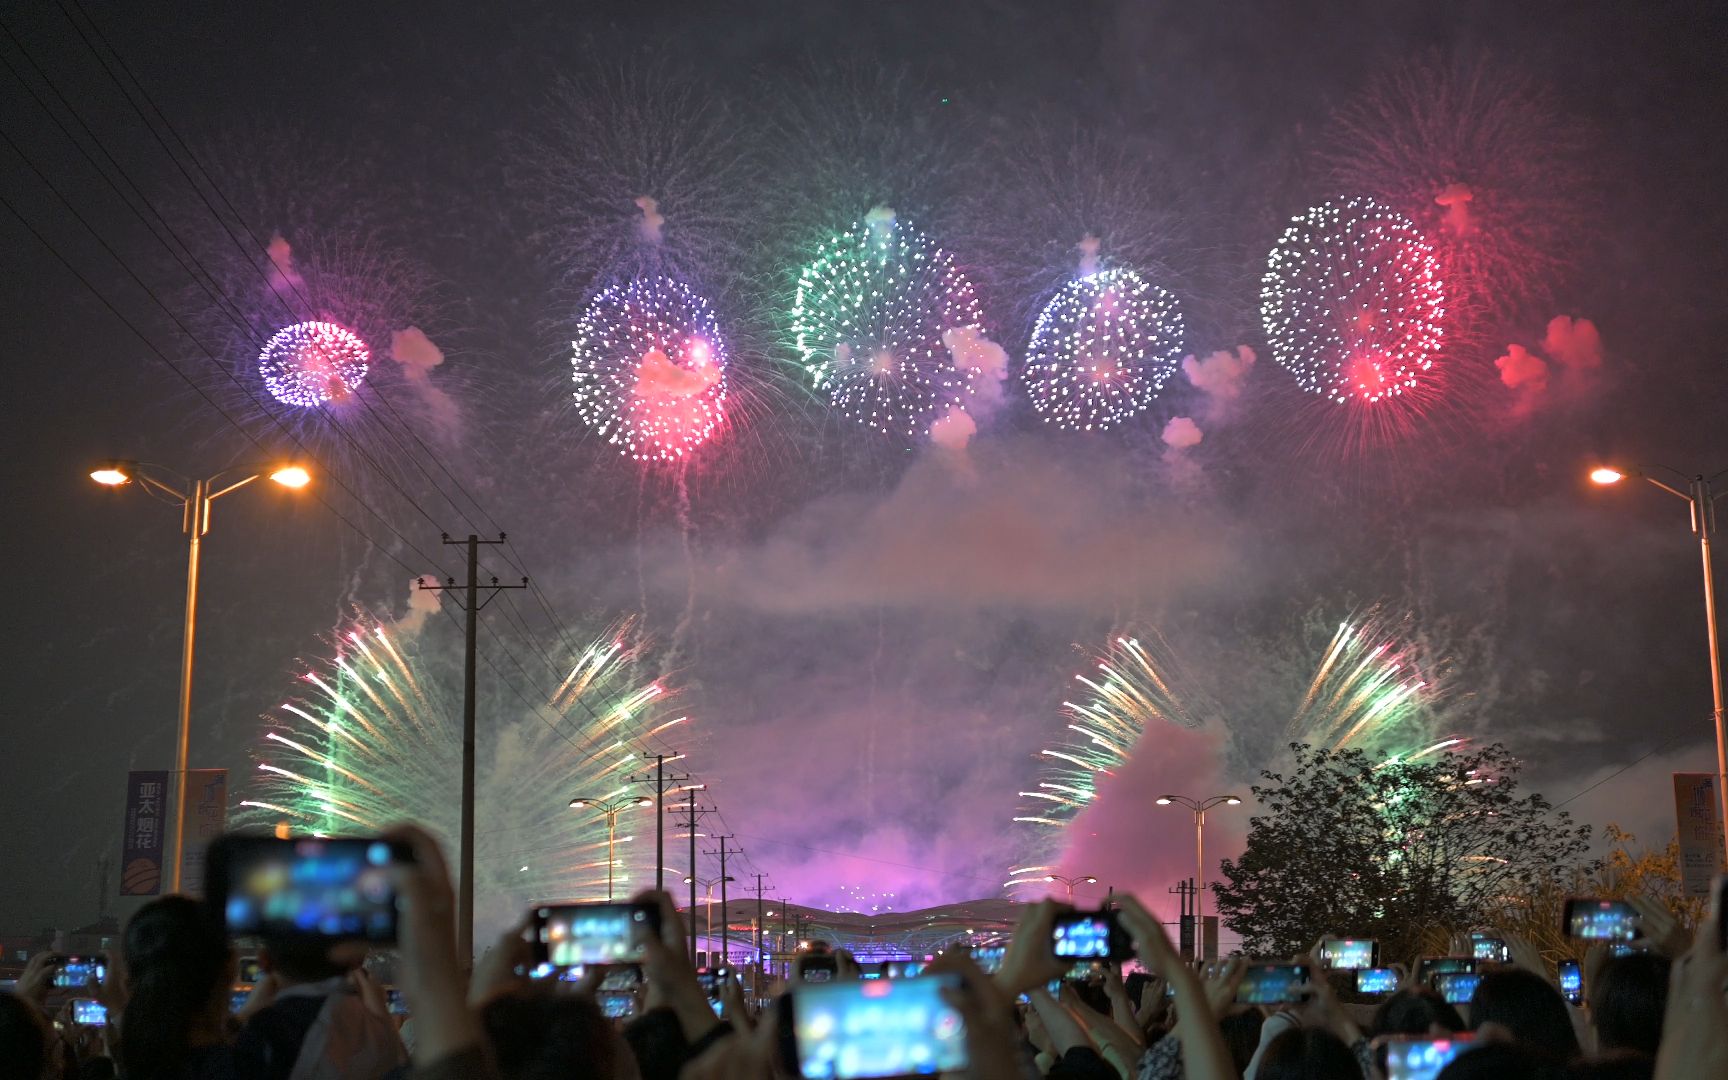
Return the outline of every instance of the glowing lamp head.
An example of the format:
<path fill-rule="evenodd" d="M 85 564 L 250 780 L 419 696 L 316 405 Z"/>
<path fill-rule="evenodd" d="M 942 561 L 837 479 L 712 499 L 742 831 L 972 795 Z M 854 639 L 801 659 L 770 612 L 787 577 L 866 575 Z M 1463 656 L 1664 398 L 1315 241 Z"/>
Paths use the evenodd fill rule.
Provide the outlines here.
<path fill-rule="evenodd" d="M 1242 801 L 1239 797 L 1231 796 L 1225 799 L 1226 805 L 1240 805 Z"/>
<path fill-rule="evenodd" d="M 653 805 L 653 799 L 645 796 L 634 800 L 633 804 L 640 807 L 645 807 Z"/>
<path fill-rule="evenodd" d="M 270 479 L 285 487 L 297 489 L 304 487 L 309 484 L 311 477 L 307 469 L 298 465 L 289 465 L 277 469 L 270 474 Z"/>
<path fill-rule="evenodd" d="M 1096 883 L 1097 879 L 1092 876 L 1087 876 L 1082 880 L 1086 883 Z"/>
<path fill-rule="evenodd" d="M 1614 468 L 1604 466 L 1595 468 L 1589 473 L 1590 480 L 1599 485 L 1609 485 L 1617 483 L 1624 479 L 1626 474 Z"/>
<path fill-rule="evenodd" d="M 584 808 L 590 805 L 590 800 L 583 798 L 577 798 L 571 800 L 568 805 L 572 808 Z"/>
<path fill-rule="evenodd" d="M 97 468 L 90 472 L 91 479 L 98 483 L 108 486 L 120 486 L 129 483 L 131 479 L 131 473 L 127 462 L 117 461 L 104 462 Z"/>
<path fill-rule="evenodd" d="M 1053 875 L 1046 875 L 1044 879 L 1047 882 L 1054 882 L 1057 878 Z"/>
<path fill-rule="evenodd" d="M 1172 803 L 1172 799 L 1167 796 L 1161 796 L 1155 800 L 1157 805 L 1169 805 Z"/>

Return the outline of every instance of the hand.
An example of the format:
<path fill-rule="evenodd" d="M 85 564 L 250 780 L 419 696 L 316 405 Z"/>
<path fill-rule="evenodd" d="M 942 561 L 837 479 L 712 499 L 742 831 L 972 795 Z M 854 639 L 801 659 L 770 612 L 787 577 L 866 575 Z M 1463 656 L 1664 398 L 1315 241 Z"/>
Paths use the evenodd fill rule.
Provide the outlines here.
<path fill-rule="evenodd" d="M 236 1018 L 242 1025 L 254 1015 L 274 1002 L 281 988 L 280 978 L 274 971 L 261 973 L 258 981 L 254 983 L 246 1001 L 236 1014 Z"/>
<path fill-rule="evenodd" d="M 525 935 L 533 920 L 532 914 L 523 917 L 503 933 L 490 949 L 484 954 L 476 966 L 469 990 L 469 1003 L 478 1007 L 496 996 L 524 987 L 528 981 L 525 975 L 518 974 L 518 967 L 525 971 L 533 962 L 533 947 Z"/>
<path fill-rule="evenodd" d="M 1595 941 L 1587 949 L 1583 960 L 1582 967 L 1586 1000 L 1589 1000 L 1589 996 L 1600 983 L 1602 969 L 1610 958 L 1610 948 L 1608 943 L 1603 941 Z"/>
<path fill-rule="evenodd" d="M 720 984 L 720 999 L 722 1006 L 723 1017 L 734 1024 L 740 1031 L 748 1032 L 754 1029 L 756 1022 L 744 997 L 742 986 L 735 975 L 729 975 Z"/>
<path fill-rule="evenodd" d="M 1222 1080 L 1237 1073 L 1198 977 L 1181 959 L 1172 945 L 1162 924 L 1132 894 L 1119 894 L 1122 922 L 1134 939 L 1138 955 L 1149 970 L 1163 975 L 1175 987 L 1177 1003 L 1176 1037 L 1180 1039 L 1184 1058 L 1184 1075 L 1190 1080 Z"/>
<path fill-rule="evenodd" d="M 1071 909 L 1046 898 L 1031 906 L 1023 915 L 1013 934 L 995 978 L 996 984 L 1010 999 L 1063 976 L 1071 965 L 1055 957 L 1052 944 L 1053 924 L 1057 913 Z"/>
<path fill-rule="evenodd" d="M 643 949 L 642 965 L 647 983 L 645 1009 L 668 1007 L 677 1015 L 686 1038 L 694 1042 L 719 1023 L 686 952 L 684 923 L 668 893 L 647 890 L 632 897 L 632 903 L 657 905 L 661 914 L 658 934 L 643 924 L 635 929 L 635 940 Z"/>
<path fill-rule="evenodd" d="M 1296 1012 L 1304 1027 L 1328 1029 L 1348 1046 L 1363 1037 L 1363 1033 L 1338 1000 L 1325 971 L 1317 960 L 1317 952 L 1307 957 L 1308 981 L 1298 991 L 1301 1000 Z"/>
<path fill-rule="evenodd" d="M 1690 943 L 1686 933 L 1665 903 L 1645 895 L 1635 895 L 1627 898 L 1628 903 L 1638 911 L 1641 917 L 1639 935 L 1634 944 L 1651 949 L 1672 960 L 1685 954 Z"/>
<path fill-rule="evenodd" d="M 365 1008 L 376 1016 L 388 1019 L 390 1015 L 387 996 L 378 982 L 362 967 L 356 967 L 350 973 L 350 979 L 357 991 L 361 1002 Z"/>
<path fill-rule="evenodd" d="M 448 869 L 436 839 L 419 826 L 404 824 L 387 831 L 386 838 L 409 846 L 413 860 L 394 864 L 391 870 L 402 908 L 398 949 L 402 964 L 402 983 L 416 1019 L 416 1062 L 433 1063 L 482 1044 L 483 1034 L 477 1018 L 466 1006 L 464 966 L 457 952 L 454 918 L 454 899 Z"/>
<path fill-rule="evenodd" d="M 1550 976 L 1547 964 L 1538 948 L 1526 936 L 1496 930 L 1497 935 L 1506 942 L 1510 955 L 1510 961 L 1514 966 L 1528 971 L 1557 984 L 1557 980 Z"/>
<path fill-rule="evenodd" d="M 1021 1074 L 1018 1046 L 1019 1038 L 1012 1001 L 991 977 L 985 974 L 970 957 L 958 950 L 950 950 L 937 959 L 928 970 L 934 973 L 946 972 L 956 975 L 961 983 L 957 988 L 943 988 L 943 999 L 960 1014 L 965 1026 L 965 1035 L 970 1062 L 969 1075 L 975 1077 L 1015 1077 Z"/>
<path fill-rule="evenodd" d="M 1728 956 L 1719 940 L 1718 914 L 1714 912 L 1700 922 L 1690 950 L 1676 961 L 1672 971 L 1655 1072 L 1655 1080 L 1691 1080 L 1728 1075 Z"/>
<path fill-rule="evenodd" d="M 1203 986 L 1208 1004 L 1215 1015 L 1222 1016 L 1235 1005 L 1236 994 L 1248 967 L 1247 959 L 1239 954 L 1230 957 L 1216 969 L 1213 975 L 1203 979 Z"/>
<path fill-rule="evenodd" d="M 42 951 L 30 957 L 16 985 L 16 993 L 18 997 L 31 1003 L 41 1010 L 51 987 L 53 978 L 64 961 L 63 955 L 50 951 Z"/>

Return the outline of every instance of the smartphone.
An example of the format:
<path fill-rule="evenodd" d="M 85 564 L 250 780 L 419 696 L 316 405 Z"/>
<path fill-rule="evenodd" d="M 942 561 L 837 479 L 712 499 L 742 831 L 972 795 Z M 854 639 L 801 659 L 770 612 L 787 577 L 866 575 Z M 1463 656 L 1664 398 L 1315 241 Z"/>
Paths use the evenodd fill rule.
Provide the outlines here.
<path fill-rule="evenodd" d="M 1392 1036 L 1387 1038 L 1385 1045 L 1387 1049 L 1386 1068 L 1387 1080 L 1433 1080 L 1461 1053 L 1472 1048 L 1472 1033 L 1462 1032 L 1442 1037 L 1420 1036 Z"/>
<path fill-rule="evenodd" d="M 390 869 L 413 858 L 407 845 L 376 838 L 280 838 L 229 834 L 211 843 L 207 855 L 207 885 L 212 909 L 223 912 L 228 931 L 233 936 L 252 935 L 360 939 L 379 944 L 395 944 L 400 908 Z"/>
<path fill-rule="evenodd" d="M 698 972 L 698 979 L 710 999 L 717 999 L 727 981 L 731 978 L 730 969 L 724 968 Z"/>
<path fill-rule="evenodd" d="M 237 981 L 249 985 L 256 984 L 262 976 L 261 966 L 257 958 L 249 956 L 240 958 L 237 970 Z"/>
<path fill-rule="evenodd" d="M 962 981 L 953 973 L 871 982 L 856 981 L 794 986 L 789 996 L 792 1061 L 803 1080 L 856 1080 L 956 1072 L 969 1067 L 964 1028 L 960 1015 L 942 999 L 943 990 L 958 989 Z"/>
<path fill-rule="evenodd" d="M 106 978 L 106 958 L 99 955 L 66 955 L 58 958 L 51 985 L 55 988 L 71 988 L 82 989 L 92 980 L 100 982 Z"/>
<path fill-rule="evenodd" d="M 1338 970 L 1369 969 L 1376 965 L 1378 958 L 1378 942 L 1372 939 L 1329 939 L 1321 943 L 1321 959 L 1325 967 Z"/>
<path fill-rule="evenodd" d="M 105 1026 L 107 1022 L 107 1007 L 102 1002 L 89 998 L 76 998 L 72 1000 L 74 1024 L 88 1026 Z"/>
<path fill-rule="evenodd" d="M 402 992 L 395 988 L 386 988 L 386 996 L 388 1011 L 393 1015 L 409 1015 L 409 1010 L 408 1004 Z"/>
<path fill-rule="evenodd" d="M 1647 948 L 1633 945 L 1623 941 L 1617 941 L 1609 945 L 1608 950 L 1610 957 L 1619 957 L 1645 954 L 1651 951 Z"/>
<path fill-rule="evenodd" d="M 1307 965 L 1290 963 L 1259 963 L 1248 966 L 1234 1000 L 1236 1004 L 1253 1005 L 1280 1004 L 1295 1002 L 1299 999 L 1298 990 L 1309 981 Z"/>
<path fill-rule="evenodd" d="M 628 1019 L 637 1016 L 637 995 L 632 991 L 608 991 L 598 993 L 596 999 L 604 1015 L 611 1019 Z"/>
<path fill-rule="evenodd" d="M 1577 1005 L 1582 1004 L 1582 976 L 1580 963 L 1576 960 L 1566 959 L 1560 961 L 1558 965 L 1559 988 L 1570 1004 Z"/>
<path fill-rule="evenodd" d="M 1356 970 L 1356 989 L 1359 994 L 1388 994 L 1396 991 L 1399 984 L 1398 972 L 1391 968 L 1361 968 Z"/>
<path fill-rule="evenodd" d="M 840 974 L 840 963 L 831 952 L 812 952 L 798 958 L 797 964 L 798 978 L 808 983 L 828 983 L 835 982 L 835 976 Z"/>
<path fill-rule="evenodd" d="M 1510 950 L 1505 940 L 1480 932 L 1472 932 L 1471 937 L 1471 948 L 1474 959 L 1488 962 L 1505 963 L 1510 961 Z"/>
<path fill-rule="evenodd" d="M 253 991 L 249 988 L 236 988 L 231 990 L 230 1003 L 230 1013 L 237 1013 L 247 1004 Z"/>
<path fill-rule="evenodd" d="M 1130 937 L 1121 929 L 1117 910 L 1108 909 L 1092 912 L 1070 912 L 1057 915 L 1052 927 L 1052 945 L 1055 956 L 1062 959 L 1104 960 L 1123 960 L 1134 956 Z"/>
<path fill-rule="evenodd" d="M 658 934 L 660 927 L 660 909 L 655 903 L 592 903 L 542 906 L 533 910 L 531 936 L 537 962 L 551 964 L 555 969 L 597 964 L 620 964 L 640 961 L 642 951 L 634 936 L 639 927 Z"/>
<path fill-rule="evenodd" d="M 1083 961 L 1073 965 L 1063 977 L 1063 981 L 1084 983 L 1089 982 L 1101 982 L 1104 977 L 1104 964 L 1094 961 Z"/>
<path fill-rule="evenodd" d="M 971 950 L 971 958 L 985 974 L 994 974 L 999 971 L 1007 950 L 1005 946 L 989 946 Z"/>
<path fill-rule="evenodd" d="M 1469 1004 L 1482 977 L 1479 973 L 1452 972 L 1433 975 L 1434 989 L 1450 1004 Z"/>
<path fill-rule="evenodd" d="M 1631 940 L 1637 936 L 1641 919 L 1635 908 L 1625 901 L 1590 898 L 1568 898 L 1565 903 L 1563 915 L 1563 929 L 1567 937 L 1592 940 Z"/>
<path fill-rule="evenodd" d="M 926 964 L 922 961 L 906 960 L 891 960 L 882 962 L 882 977 L 889 979 L 897 979 L 917 977 L 922 974 Z"/>
<path fill-rule="evenodd" d="M 1432 956 L 1421 958 L 1418 962 L 1416 977 L 1417 984 L 1432 985 L 1432 978 L 1438 974 L 1459 973 L 1472 973 L 1476 971 L 1476 959 L 1468 956 Z"/>

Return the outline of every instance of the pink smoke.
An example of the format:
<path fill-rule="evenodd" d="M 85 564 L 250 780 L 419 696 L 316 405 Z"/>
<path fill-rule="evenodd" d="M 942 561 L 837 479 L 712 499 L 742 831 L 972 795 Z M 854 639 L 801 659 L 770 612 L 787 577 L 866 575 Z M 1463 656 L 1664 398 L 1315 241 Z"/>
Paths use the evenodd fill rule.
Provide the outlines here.
<path fill-rule="evenodd" d="M 665 219 L 657 210 L 658 204 L 657 199 L 644 195 L 633 200 L 642 213 L 642 218 L 638 225 L 639 233 L 644 242 L 657 245 L 662 242 Z"/>
<path fill-rule="evenodd" d="M 1209 402 L 1208 416 L 1213 419 L 1221 419 L 1230 405 L 1242 395 L 1247 378 L 1256 360 L 1256 355 L 1250 347 L 1243 345 L 1234 350 L 1217 350 L 1203 357 L 1189 355 L 1182 359 L 1182 371 L 1190 384 L 1207 395 Z"/>
<path fill-rule="evenodd" d="M 1456 237 L 1465 237 L 1475 229 L 1469 206 L 1474 196 L 1472 189 L 1467 185 L 1460 183 L 1453 183 L 1448 185 L 1435 197 L 1434 202 L 1446 210 L 1442 218 L 1442 225 Z"/>
<path fill-rule="evenodd" d="M 1574 319 L 1563 315 L 1554 317 L 1548 324 L 1542 345 L 1543 350 L 1558 363 L 1573 373 L 1599 370 L 1603 361 L 1600 336 L 1595 324 L 1589 319 Z"/>
<path fill-rule="evenodd" d="M 286 296 L 304 288 L 304 280 L 295 268 L 291 244 L 278 232 L 273 234 L 267 246 L 267 254 L 270 264 L 267 274 L 267 287 L 277 296 Z"/>
<path fill-rule="evenodd" d="M 930 437 L 934 444 L 945 449 L 958 452 L 964 451 L 977 431 L 976 423 L 966 411 L 955 405 L 944 417 L 933 423 L 930 429 Z"/>
<path fill-rule="evenodd" d="M 695 397 L 717 384 L 722 376 L 718 366 L 711 363 L 696 363 L 689 367 L 682 367 L 673 362 L 665 352 L 656 347 L 648 350 L 639 363 L 636 382 L 632 392 L 636 397 L 662 397 L 680 399 Z M 692 355 L 698 355 L 698 345 L 692 345 Z"/>
<path fill-rule="evenodd" d="M 1600 335 L 1592 320 L 1557 316 L 1547 324 L 1541 347 L 1547 359 L 1518 344 L 1508 345 L 1508 351 L 1495 361 L 1502 383 L 1515 394 L 1514 416 L 1525 416 L 1552 399 L 1551 389 L 1575 400 L 1594 388 L 1596 373 L 1604 366 Z M 1557 369 L 1559 380 L 1553 379 Z"/>

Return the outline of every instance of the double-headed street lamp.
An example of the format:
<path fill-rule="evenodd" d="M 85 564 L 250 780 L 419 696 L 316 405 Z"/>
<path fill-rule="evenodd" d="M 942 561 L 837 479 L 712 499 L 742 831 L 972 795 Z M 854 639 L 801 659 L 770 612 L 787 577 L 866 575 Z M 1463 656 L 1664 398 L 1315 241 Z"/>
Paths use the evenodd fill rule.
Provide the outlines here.
<path fill-rule="evenodd" d="M 1097 884 L 1097 877 L 1091 876 L 1067 877 L 1053 874 L 1044 876 L 1044 881 L 1053 883 L 1060 882 L 1066 886 L 1069 903 L 1073 903 L 1076 884 Z"/>
<path fill-rule="evenodd" d="M 685 884 L 702 886 L 706 898 L 707 918 L 706 935 L 711 952 L 713 941 L 713 914 L 714 902 L 712 893 L 715 887 L 724 883 L 736 882 L 736 877 L 729 875 L 708 879 L 687 875 L 683 879 Z M 723 926 L 723 940 L 725 937 L 727 915 L 723 910 L 722 914 Z M 730 949 L 723 947 L 723 958 Z M 691 917 L 694 926 L 694 914 L 692 910 Z M 710 961 L 710 967 L 715 966 Z M 725 962 L 729 962 L 728 956 Z"/>
<path fill-rule="evenodd" d="M 1670 494 L 1686 500 L 1689 505 L 1692 531 L 1698 537 L 1701 553 L 1704 600 L 1713 697 L 1713 710 L 1717 755 L 1716 790 L 1721 818 L 1725 857 L 1728 857 L 1728 750 L 1724 734 L 1724 693 L 1715 602 L 1712 551 L 1712 540 L 1715 530 L 1715 499 L 1720 497 L 1712 491 L 1713 483 L 1728 473 L 1728 469 L 1709 477 L 1702 474 L 1688 474 L 1663 466 L 1620 468 L 1603 466 L 1593 469 L 1588 476 L 1598 485 L 1612 485 L 1628 478 L 1642 479 Z M 1676 483 L 1672 484 L 1649 474 L 1650 468 L 1672 476 Z"/>
<path fill-rule="evenodd" d="M 195 628 L 202 538 L 209 532 L 212 502 L 266 476 L 281 486 L 293 489 L 304 488 L 310 481 L 310 474 L 302 465 L 240 466 L 224 470 L 204 479 L 192 479 L 159 465 L 129 460 L 106 460 L 88 474 L 95 482 L 111 487 L 124 487 L 134 482 L 154 497 L 182 508 L 183 530 L 190 539 L 184 615 L 177 745 L 173 782 L 174 826 L 168 891 L 180 891 L 185 825 L 185 791 L 188 769 L 191 700 L 195 647 Z"/>
<path fill-rule="evenodd" d="M 654 800 L 647 797 L 621 798 L 608 801 L 578 797 L 571 800 L 568 805 L 573 808 L 594 809 L 604 816 L 607 824 L 608 867 L 607 900 L 613 900 L 614 882 L 616 823 L 619 813 L 631 807 L 643 807 L 654 805 Z"/>
<path fill-rule="evenodd" d="M 1197 869 L 1194 918 L 1195 938 L 1195 955 L 1199 955 L 1202 925 L 1201 914 L 1201 903 L 1205 885 L 1203 849 L 1203 827 L 1205 819 L 1205 811 L 1217 805 L 1239 805 L 1242 800 L 1234 795 L 1217 795 L 1200 802 L 1180 795 L 1166 795 L 1155 800 L 1158 805 L 1179 804 L 1193 811 L 1195 819 L 1196 855 L 1196 865 Z"/>

